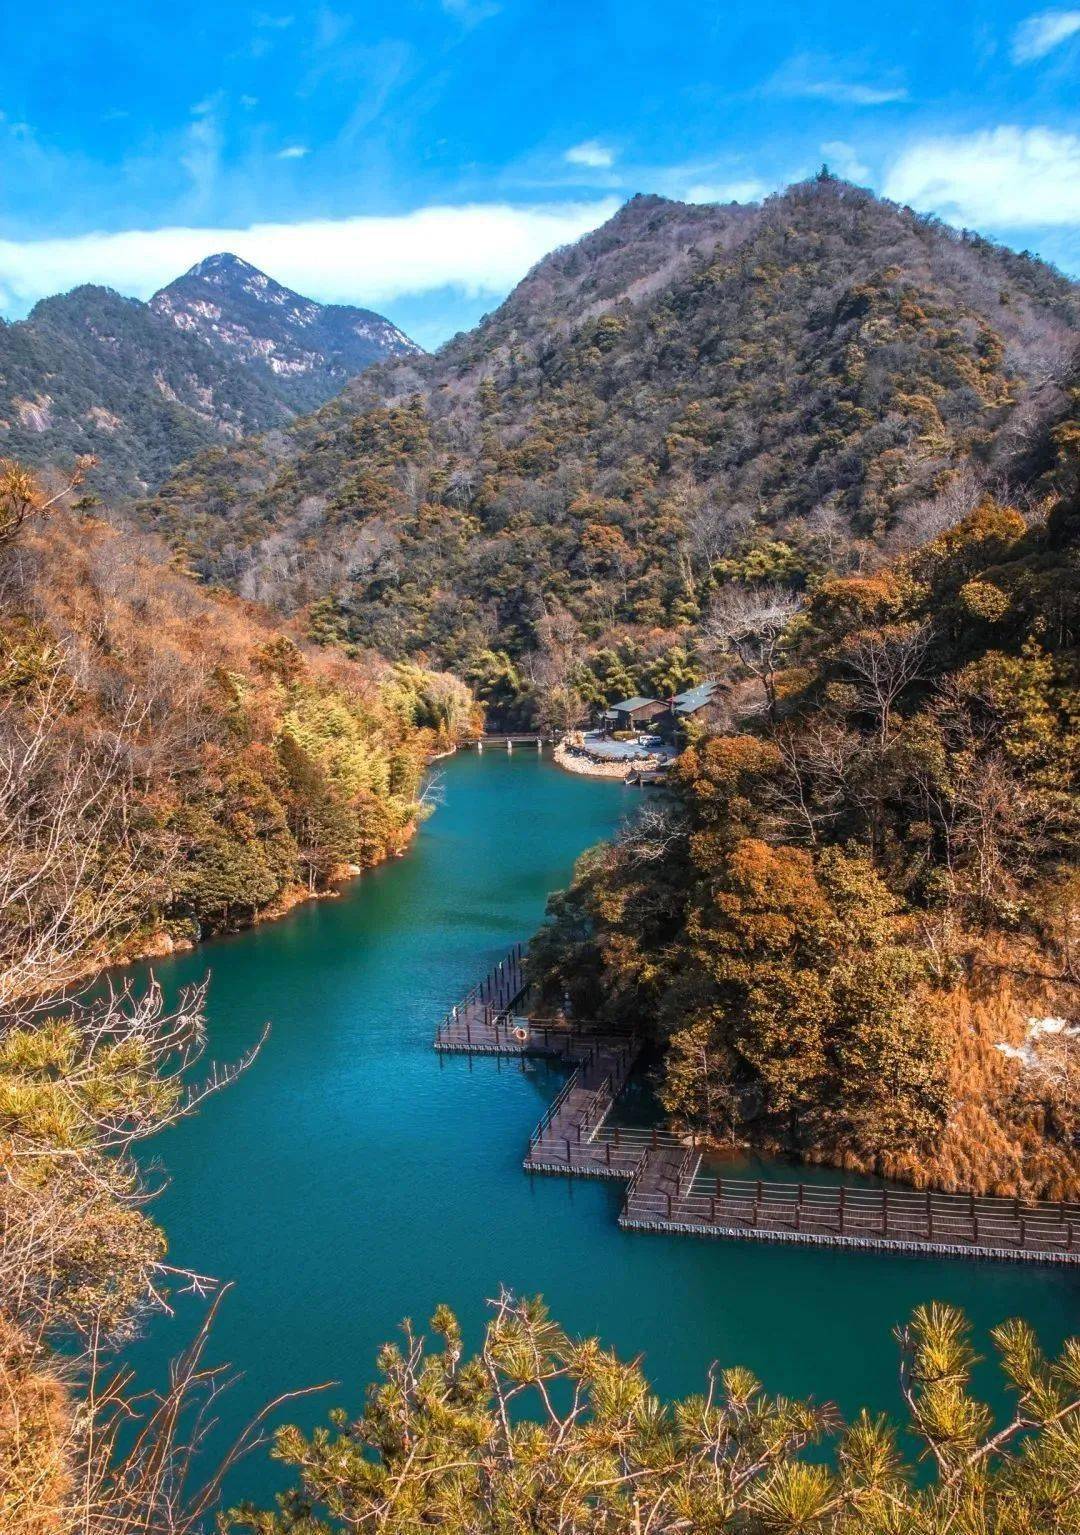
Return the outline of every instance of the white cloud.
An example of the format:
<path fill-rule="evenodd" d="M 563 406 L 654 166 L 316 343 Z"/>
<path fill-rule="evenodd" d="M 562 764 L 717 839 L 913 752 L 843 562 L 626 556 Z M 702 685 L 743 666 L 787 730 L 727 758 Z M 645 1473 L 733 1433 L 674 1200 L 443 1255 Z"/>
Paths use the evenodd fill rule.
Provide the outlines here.
<path fill-rule="evenodd" d="M 863 185 L 869 184 L 871 178 L 871 169 L 860 160 L 854 146 L 844 141 L 835 140 L 821 144 L 821 151 L 831 170 L 846 180 Z"/>
<path fill-rule="evenodd" d="M 1013 37 L 1012 56 L 1015 63 L 1024 64 L 1038 60 L 1080 32 L 1080 10 L 1054 11 L 1050 10 L 1035 14 L 1020 24 Z"/>
<path fill-rule="evenodd" d="M 929 138 L 915 143 L 902 152 L 887 173 L 882 191 L 887 197 L 923 210 L 936 212 L 950 221 L 990 230 L 1080 223 L 1080 135 L 1048 129 L 1005 126 L 991 130 L 952 137 Z"/>
<path fill-rule="evenodd" d="M 842 64 L 838 66 L 826 58 L 804 53 L 792 58 L 779 70 L 766 87 L 771 92 L 790 97 L 827 100 L 838 105 L 869 107 L 895 103 L 907 99 L 907 88 L 895 81 L 869 83 L 850 79 Z"/>
<path fill-rule="evenodd" d="M 253 225 L 247 228 L 181 227 L 93 234 L 26 242 L 0 240 L 0 290 L 10 294 L 9 312 L 23 309 L 40 298 L 84 282 L 101 283 L 142 299 L 207 255 L 224 249 L 235 253 L 304 294 L 327 301 L 387 304 L 403 296 L 452 287 L 474 296 L 503 296 L 547 251 L 574 240 L 609 218 L 619 205 L 613 200 L 538 205 L 484 204 L 426 207 L 404 215 Z"/>
<path fill-rule="evenodd" d="M 806 82 L 799 94 L 811 97 L 820 97 L 841 105 L 876 106 L 906 100 L 908 93 L 905 87 L 873 86 L 857 82 L 823 80 Z"/>
<path fill-rule="evenodd" d="M 278 151 L 277 159 L 288 160 L 301 159 L 308 155 L 310 151 L 308 147 L 303 145 L 289 145 Z"/>
<path fill-rule="evenodd" d="M 564 159 L 570 164 L 593 168 L 611 168 L 615 159 L 615 152 L 610 148 L 595 140 L 589 140 L 571 147 L 565 152 Z"/>

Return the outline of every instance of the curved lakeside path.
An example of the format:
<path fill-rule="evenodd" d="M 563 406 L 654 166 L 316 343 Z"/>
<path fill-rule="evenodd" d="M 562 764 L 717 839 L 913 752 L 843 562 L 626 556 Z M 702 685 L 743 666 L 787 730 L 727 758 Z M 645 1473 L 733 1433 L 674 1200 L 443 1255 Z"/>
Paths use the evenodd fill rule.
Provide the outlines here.
<path fill-rule="evenodd" d="M 430 1041 L 442 1014 L 522 935 L 536 929 L 549 891 L 566 883 L 575 858 L 641 802 L 620 784 L 563 774 L 535 751 L 460 753 L 441 765 L 446 797 L 407 855 L 356 881 L 340 899 L 302 905 L 287 917 L 154 965 L 167 991 L 211 971 L 210 1030 L 213 1055 L 232 1060 L 254 1041 L 268 1018 L 274 1027 L 261 1057 L 241 1081 L 147 1148 L 170 1178 L 153 1211 L 169 1233 L 172 1261 L 235 1282 L 223 1305 L 210 1356 L 231 1362 L 244 1379 L 216 1405 L 225 1432 L 234 1434 L 263 1402 L 284 1390 L 331 1378 L 341 1387 L 287 1408 L 285 1416 L 310 1425 L 338 1403 L 355 1413 L 375 1372 L 375 1352 L 407 1314 L 421 1325 L 441 1300 L 458 1310 L 470 1345 L 478 1340 L 486 1300 L 503 1283 L 545 1296 L 556 1318 L 573 1333 L 595 1333 L 627 1355 L 645 1351 L 648 1373 L 664 1396 L 699 1390 L 711 1359 L 750 1366 L 770 1390 L 835 1399 L 846 1413 L 863 1405 L 900 1415 L 891 1329 L 919 1302 L 937 1298 L 965 1306 L 981 1332 L 1010 1314 L 1028 1316 L 1049 1348 L 1080 1327 L 1080 1275 L 1077 1271 L 742 1243 L 709 1243 L 619 1230 L 620 1185 L 523 1177 L 521 1167 L 530 1132 L 563 1080 L 542 1064 L 434 1056 Z M 202 1303 L 185 1296 L 174 1318 L 157 1318 L 130 1356 L 146 1385 L 159 1377 L 204 1313 Z M 228 1496 L 270 1500 L 283 1471 L 258 1451 L 232 1474 Z"/>

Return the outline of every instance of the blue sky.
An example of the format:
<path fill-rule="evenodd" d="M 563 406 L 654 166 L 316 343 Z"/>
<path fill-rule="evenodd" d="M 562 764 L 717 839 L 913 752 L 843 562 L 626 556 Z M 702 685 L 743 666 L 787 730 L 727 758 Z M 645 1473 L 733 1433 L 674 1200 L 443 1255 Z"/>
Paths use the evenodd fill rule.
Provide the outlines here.
<path fill-rule="evenodd" d="M 636 190 L 701 201 L 758 198 L 829 163 L 839 174 L 1080 271 L 1080 9 L 993 3 L 848 4 L 830 0 L 751 4 L 730 0 L 399 0 L 393 4 L 316 5 L 267 0 L 265 8 L 211 0 L 166 7 L 139 0 L 52 0 L 43 7 L 0 7 L 0 312 L 15 318 L 44 293 L 95 280 L 143 297 L 206 253 L 231 248 L 312 297 L 371 304 L 431 347 L 491 308 L 545 250 L 594 226 Z"/>

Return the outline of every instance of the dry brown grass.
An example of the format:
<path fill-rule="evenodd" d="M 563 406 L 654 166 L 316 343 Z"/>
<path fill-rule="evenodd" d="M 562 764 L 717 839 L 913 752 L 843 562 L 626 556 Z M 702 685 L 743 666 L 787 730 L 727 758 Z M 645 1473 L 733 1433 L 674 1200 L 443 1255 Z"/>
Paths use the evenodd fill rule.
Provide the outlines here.
<path fill-rule="evenodd" d="M 56 1372 L 37 1357 L 26 1337 L 0 1312 L 0 1528 L 4 1535 L 57 1535 L 69 1527 L 70 1499 L 74 1481 L 70 1460 L 74 1430 L 72 1398 Z"/>
<path fill-rule="evenodd" d="M 1046 978 L 1044 966 L 1022 945 L 999 940 L 977 954 L 963 983 L 932 995 L 950 1041 L 949 1080 L 954 1106 L 943 1132 L 931 1151 L 920 1157 L 909 1155 L 889 1160 L 882 1170 L 913 1185 L 992 1195 L 1017 1195 L 1051 1199 L 1080 1197 L 1080 1151 L 1050 1137 L 1038 1099 L 1020 1064 L 997 1049 L 999 1043 L 1018 1045 L 1024 1038 L 1029 1017 L 1058 1013 L 1069 1003 L 1061 984 Z"/>

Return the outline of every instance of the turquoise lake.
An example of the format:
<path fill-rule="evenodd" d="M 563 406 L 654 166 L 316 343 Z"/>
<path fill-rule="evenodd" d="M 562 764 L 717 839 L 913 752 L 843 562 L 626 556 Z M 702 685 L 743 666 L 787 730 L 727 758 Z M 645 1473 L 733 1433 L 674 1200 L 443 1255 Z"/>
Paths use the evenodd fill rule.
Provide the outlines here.
<path fill-rule="evenodd" d="M 935 1298 L 963 1305 L 981 1332 L 1008 1315 L 1025 1314 L 1051 1349 L 1080 1325 L 1080 1271 L 625 1234 L 616 1225 L 622 1186 L 526 1177 L 520 1163 L 530 1130 L 560 1081 L 543 1067 L 435 1056 L 430 1044 L 439 1017 L 511 944 L 538 926 L 548 893 L 566 883 L 578 853 L 613 831 L 637 801 L 622 785 L 567 776 L 531 751 L 487 751 L 442 762 L 445 799 L 404 858 L 362 877 L 341 898 L 310 903 L 281 920 L 154 965 L 168 992 L 210 973 L 210 1053 L 222 1062 L 236 1058 L 272 1025 L 260 1057 L 242 1079 L 148 1148 L 167 1184 L 151 1209 L 169 1235 L 172 1262 L 232 1282 L 213 1337 L 210 1359 L 229 1361 L 242 1377 L 217 1405 L 222 1435 L 235 1433 L 265 1401 L 288 1389 L 332 1378 L 340 1386 L 285 1413 L 308 1426 L 338 1403 L 355 1413 L 374 1374 L 376 1350 L 407 1314 L 420 1324 L 442 1300 L 457 1310 L 473 1343 L 499 1284 L 544 1296 L 563 1326 L 644 1358 L 657 1389 L 665 1395 L 699 1390 L 710 1360 L 748 1365 L 771 1390 L 833 1399 L 848 1414 L 863 1405 L 899 1414 L 893 1329 L 916 1304 Z M 144 1383 L 159 1379 L 202 1315 L 202 1302 L 182 1296 L 175 1317 L 155 1319 L 130 1355 Z M 283 1472 L 261 1450 L 232 1473 L 229 1494 L 270 1499 Z"/>

